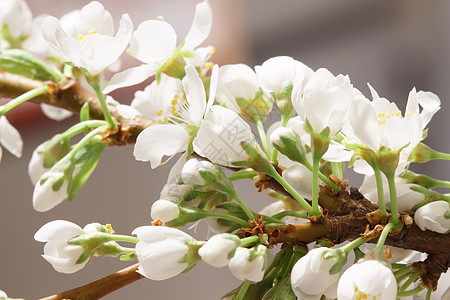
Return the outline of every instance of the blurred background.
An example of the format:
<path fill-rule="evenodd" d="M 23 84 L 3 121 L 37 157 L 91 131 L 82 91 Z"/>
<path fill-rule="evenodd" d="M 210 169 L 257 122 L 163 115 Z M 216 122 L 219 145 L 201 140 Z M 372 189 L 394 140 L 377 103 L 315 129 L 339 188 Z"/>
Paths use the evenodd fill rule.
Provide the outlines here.
<path fill-rule="evenodd" d="M 400 109 L 404 110 L 409 91 L 415 86 L 418 90 L 432 91 L 440 97 L 443 106 L 429 125 L 430 130 L 426 143 L 439 151 L 450 152 L 450 140 L 448 136 L 450 105 L 447 100 L 450 95 L 450 1 L 375 0 L 365 1 L 354 0 L 336 1 L 210 0 L 214 16 L 213 28 L 210 37 L 203 45 L 214 45 L 218 52 L 212 60 L 220 64 L 245 63 L 253 67 L 274 56 L 289 55 L 315 69 L 325 67 L 335 74 L 348 74 L 354 86 L 369 96 L 367 81 L 383 96 L 397 103 Z M 44 224 L 55 219 L 65 219 L 83 226 L 90 222 L 111 223 L 117 233 L 130 234 L 135 227 L 150 224 L 150 204 L 158 198 L 171 165 L 152 170 L 149 164 L 135 161 L 132 153 L 133 147 L 112 147 L 106 150 L 95 172 L 76 198 L 72 202 L 65 201 L 50 212 L 40 213 L 33 210 L 31 202 L 33 187 L 27 176 L 27 165 L 32 152 L 39 144 L 76 122 L 76 117 L 59 123 L 45 119 L 36 104 L 31 104 L 10 113 L 6 116 L 20 132 L 24 140 L 25 147 L 22 159 L 17 159 L 5 151 L 0 168 L 0 256 L 0 289 L 5 290 L 9 296 L 36 299 L 76 287 L 108 275 L 131 264 L 108 258 L 97 258 L 81 271 L 71 275 L 59 274 L 40 256 L 43 252 L 43 244 L 34 241 L 33 234 Z M 191 272 L 162 282 L 143 279 L 104 298 L 106 299 L 217 299 L 240 284 L 227 269 L 216 269 L 200 263 Z M 103 0 L 104 7 L 111 12 L 117 24 L 122 13 L 129 13 L 136 28 L 140 22 L 161 15 L 175 27 L 180 43 L 190 28 L 197 0 L 131 0 Z M 60 16 L 74 9 L 79 9 L 90 1 L 74 1 L 35 0 L 29 2 L 34 16 L 44 13 Z M 255 211 L 271 202 L 253 189 L 251 181 L 240 182 L 238 188 Z M 442 179 L 450 179 L 450 172 L 446 162 L 434 162 L 419 166 L 414 170 Z M 130 103 L 134 95 L 135 87 L 117 91 L 112 95 L 121 103 Z M 200 226 L 187 232 L 199 239 L 205 239 L 208 233 Z M 433 296 L 437 300 L 449 284 L 447 279 Z M 356 187 L 361 182 L 355 179 L 349 184 Z M 128 57 L 126 64 L 137 64 Z"/>

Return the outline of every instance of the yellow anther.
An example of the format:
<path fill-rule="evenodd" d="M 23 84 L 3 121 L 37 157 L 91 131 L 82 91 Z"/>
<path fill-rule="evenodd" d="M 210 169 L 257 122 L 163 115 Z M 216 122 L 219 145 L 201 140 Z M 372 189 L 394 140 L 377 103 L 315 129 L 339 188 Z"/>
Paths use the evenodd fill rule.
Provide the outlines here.
<path fill-rule="evenodd" d="M 156 17 L 158 18 L 156 19 L 160 20 L 164 20 L 164 17 L 161 15 L 160 15 Z"/>
<path fill-rule="evenodd" d="M 178 100 L 179 99 L 179 95 L 177 94 L 176 94 L 173 96 L 175 97 L 173 98 Z"/>
<path fill-rule="evenodd" d="M 390 110 L 387 110 L 386 113 L 387 118 L 389 119 L 391 117 L 391 113 Z"/>
<path fill-rule="evenodd" d="M 398 118 L 399 115 L 400 117 L 401 115 L 402 114 L 400 110 L 397 110 L 395 114 Z"/>
<path fill-rule="evenodd" d="M 344 146 L 348 145 L 348 143 L 345 139 L 341 141 L 341 144 L 346 145 Z"/>
<path fill-rule="evenodd" d="M 175 98 L 171 101 L 172 107 L 173 110 L 174 108 L 174 106 L 178 103 L 178 99 L 176 98 Z"/>
<path fill-rule="evenodd" d="M 162 166 L 163 164 L 161 161 L 158 166 Z"/>
<path fill-rule="evenodd" d="M 187 100 L 185 99 L 183 99 L 181 100 L 183 104 L 187 104 Z"/>
<path fill-rule="evenodd" d="M 383 112 L 379 112 L 378 115 L 378 117 L 384 117 L 384 113 Z"/>
<path fill-rule="evenodd" d="M 131 55 L 130 48 L 127 48 L 126 51 L 127 54 L 130 55 Z"/>
<path fill-rule="evenodd" d="M 172 116 L 173 114 L 176 118 L 179 114 L 176 110 L 173 110 L 172 112 Z"/>
<path fill-rule="evenodd" d="M 212 69 L 214 65 L 212 62 L 208 62 L 204 64 L 204 67 L 208 69 Z"/>
<path fill-rule="evenodd" d="M 388 120 L 377 119 L 377 120 L 379 124 L 380 125 L 384 125 L 387 121 Z"/>
<path fill-rule="evenodd" d="M 110 224 L 105 224 L 105 227 L 108 233 L 111 233 L 112 229 L 112 225 Z"/>
<path fill-rule="evenodd" d="M 211 47 L 210 51 L 208 53 L 209 55 L 213 55 L 216 54 L 216 48 L 215 47 Z"/>
<path fill-rule="evenodd" d="M 165 117 L 163 120 L 164 123 L 168 123 L 168 117 Z"/>
<path fill-rule="evenodd" d="M 158 116 L 162 116 L 163 111 L 161 108 L 159 109 L 158 110 L 156 113 Z"/>
<path fill-rule="evenodd" d="M 412 114 L 413 113 L 409 112 L 405 115 L 407 116 L 411 116 Z"/>
<path fill-rule="evenodd" d="M 92 29 L 88 31 L 88 35 L 93 34 L 97 33 L 96 32 L 96 30 L 94 29 Z"/>
<path fill-rule="evenodd" d="M 85 36 L 81 34 L 78 34 L 77 37 L 77 39 L 81 42 L 85 40 Z"/>

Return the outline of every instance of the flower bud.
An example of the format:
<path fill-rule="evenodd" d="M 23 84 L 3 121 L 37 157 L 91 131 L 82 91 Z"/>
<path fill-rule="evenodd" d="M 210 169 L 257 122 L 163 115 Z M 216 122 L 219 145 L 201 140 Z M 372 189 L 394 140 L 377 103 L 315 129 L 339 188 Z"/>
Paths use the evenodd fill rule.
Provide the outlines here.
<path fill-rule="evenodd" d="M 35 185 L 37 184 L 40 178 L 45 172 L 49 170 L 49 169 L 44 167 L 44 161 L 45 157 L 36 150 L 34 150 L 32 156 L 32 157 L 28 165 L 28 170 L 29 176 L 34 186 Z"/>
<path fill-rule="evenodd" d="M 198 252 L 190 248 L 187 243 L 189 242 L 194 243 L 195 241 L 192 237 L 180 230 L 168 227 L 160 226 L 143 226 L 135 229 L 132 234 L 136 234 L 140 241 L 136 245 L 135 250 L 139 263 L 138 272 L 150 279 L 155 280 L 164 280 L 175 276 L 195 265 L 199 258 L 194 255 L 189 256 L 188 254 L 195 254 Z"/>
<path fill-rule="evenodd" d="M 379 261 L 373 260 L 367 260 L 360 263 L 354 264 L 344 272 L 339 281 L 337 293 L 338 293 L 338 299 L 342 300 L 365 299 L 370 299 L 374 298 L 382 300 L 396 299 L 397 293 L 397 282 L 391 270 Z"/>
<path fill-rule="evenodd" d="M 285 127 L 280 127 L 274 131 L 270 137 L 273 145 L 281 153 L 285 155 L 290 159 L 297 162 L 302 163 L 306 162 L 306 150 L 302 142 L 300 137 L 293 129 Z"/>
<path fill-rule="evenodd" d="M 210 265 L 218 268 L 226 266 L 235 252 L 237 247 L 240 245 L 240 239 L 235 235 L 224 233 L 223 234 L 215 235 L 211 238 L 200 248 L 198 253 L 202 259 Z"/>
<path fill-rule="evenodd" d="M 59 189 L 55 190 L 55 181 L 53 177 L 49 177 L 44 183 L 37 183 L 34 189 L 33 196 L 33 205 L 34 209 L 40 212 L 48 211 L 54 207 L 59 204 L 68 197 L 68 187 L 69 185 L 68 180 L 62 179 L 64 180 L 62 184 Z"/>
<path fill-rule="evenodd" d="M 216 174 L 217 170 L 213 164 L 209 162 L 205 161 L 201 161 L 195 158 L 192 158 L 185 163 L 181 172 L 181 180 L 186 184 L 192 186 L 201 186 L 206 184 L 206 180 L 203 177 L 199 172 L 201 170 L 208 171 Z"/>
<path fill-rule="evenodd" d="M 43 258 L 47 260 L 53 267 L 56 271 L 68 274 L 73 273 L 81 269 L 90 262 L 88 258 L 81 263 L 76 263 L 85 250 L 81 245 L 72 245 L 68 243 L 71 239 L 84 233 L 84 231 L 77 225 L 71 222 L 60 220 L 55 220 L 44 225 L 37 231 L 34 237 L 35 240 L 41 242 L 46 242 Z"/>
<path fill-rule="evenodd" d="M 151 208 L 151 216 L 153 220 L 155 220 L 159 219 L 164 223 L 170 222 L 178 217 L 180 213 L 178 206 L 174 203 L 170 201 L 161 199 L 154 202 Z"/>
<path fill-rule="evenodd" d="M 264 275 L 264 271 L 267 252 L 267 247 L 260 245 L 256 247 L 251 249 L 239 247 L 236 250 L 235 254 L 228 264 L 230 270 L 233 275 L 240 280 L 249 280 L 254 282 L 258 282 L 262 280 Z"/>
<path fill-rule="evenodd" d="M 445 217 L 445 215 L 449 210 L 449 203 L 446 201 L 434 201 L 423 206 L 419 208 L 416 212 L 414 216 L 414 220 L 417 225 L 424 231 L 428 229 L 429 230 L 437 232 L 443 234 L 447 233 L 450 229 L 450 219 Z"/>
<path fill-rule="evenodd" d="M 313 249 L 297 261 L 292 270 L 291 275 L 291 286 L 298 299 L 303 299 L 309 296 L 310 297 L 317 295 L 319 296 L 324 295 L 330 298 L 336 298 L 336 291 L 337 285 L 340 275 L 339 273 L 330 274 L 330 269 L 339 261 L 335 256 L 328 259 L 324 259 L 324 252 L 329 249 L 325 247 Z"/>

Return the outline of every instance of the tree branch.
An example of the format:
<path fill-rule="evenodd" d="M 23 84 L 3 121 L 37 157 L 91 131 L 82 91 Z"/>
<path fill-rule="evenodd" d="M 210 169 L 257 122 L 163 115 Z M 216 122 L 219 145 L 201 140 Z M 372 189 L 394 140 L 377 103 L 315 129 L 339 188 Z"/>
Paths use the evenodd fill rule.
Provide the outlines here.
<path fill-rule="evenodd" d="M 137 272 L 139 264 L 135 264 L 130 266 L 108 276 L 93 282 L 77 288 L 59 294 L 39 299 L 42 300 L 60 300 L 64 299 L 79 300 L 89 300 L 98 299 L 114 291 L 130 284 L 144 277 L 144 276 Z"/>

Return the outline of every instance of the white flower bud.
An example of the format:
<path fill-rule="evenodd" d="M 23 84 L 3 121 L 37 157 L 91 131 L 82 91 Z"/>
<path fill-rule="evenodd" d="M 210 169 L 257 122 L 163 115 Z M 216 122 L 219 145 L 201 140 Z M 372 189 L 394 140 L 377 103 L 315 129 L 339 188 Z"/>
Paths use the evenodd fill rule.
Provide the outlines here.
<path fill-rule="evenodd" d="M 161 199 L 154 202 L 151 208 L 151 216 L 153 220 L 155 220 L 159 219 L 164 223 L 170 222 L 178 217 L 180 212 L 178 206 L 174 203 L 170 201 Z"/>
<path fill-rule="evenodd" d="M 264 255 L 259 255 L 251 261 L 249 259 L 250 255 L 250 251 L 254 251 L 254 249 L 251 249 L 239 247 L 236 250 L 235 254 L 228 264 L 230 270 L 233 275 L 240 280 L 249 280 L 254 282 L 258 282 L 262 280 L 264 275 L 264 267 L 265 259 Z M 257 249 L 263 251 L 264 246 L 259 245 Z"/>
<path fill-rule="evenodd" d="M 336 289 L 340 274 L 338 273 L 334 274 L 330 274 L 330 269 L 339 261 L 334 257 L 327 259 L 323 259 L 323 253 L 329 248 L 324 247 L 313 249 L 297 261 L 292 270 L 291 277 L 291 286 L 298 299 L 304 299 L 305 294 L 307 297 L 318 296 L 319 300 L 321 295 L 325 295 L 329 298 L 336 298 Z"/>
<path fill-rule="evenodd" d="M 344 272 L 339 281 L 338 288 L 338 299 L 343 300 L 368 299 L 376 298 L 378 300 L 387 300 L 396 299 L 397 291 L 397 282 L 391 270 L 380 262 L 375 260 L 367 260 L 360 263 L 354 264 Z"/>
<path fill-rule="evenodd" d="M 186 162 L 182 169 L 181 174 L 181 180 L 186 184 L 192 186 L 200 185 L 205 185 L 206 183 L 205 179 L 200 175 L 199 170 L 203 169 L 204 170 L 208 170 L 212 172 L 216 172 L 217 171 L 213 164 L 209 162 L 205 161 L 201 161 L 195 158 L 192 158 Z"/>
<path fill-rule="evenodd" d="M 58 191 L 53 191 L 53 186 L 54 182 L 50 176 L 42 185 L 40 183 L 36 184 L 33 194 L 33 205 L 34 209 L 40 212 L 48 211 L 54 207 L 59 204 L 68 197 L 68 180 L 64 180 L 64 182 Z"/>
<path fill-rule="evenodd" d="M 41 242 L 46 242 L 43 258 L 47 260 L 53 267 L 56 271 L 68 274 L 73 273 L 83 268 L 87 264 L 89 263 L 90 259 L 87 259 L 83 262 L 79 264 L 76 263 L 79 258 L 84 251 L 83 247 L 79 245 L 72 245 L 68 244 L 68 241 L 73 238 L 84 233 L 84 231 L 77 224 L 63 220 L 56 220 L 48 223 L 41 227 L 36 233 L 34 237 L 35 240 Z"/>
<path fill-rule="evenodd" d="M 210 265 L 218 268 L 226 266 L 229 262 L 239 244 L 240 244 L 240 240 L 237 236 L 229 234 L 218 234 L 220 235 L 215 235 L 211 238 L 199 249 L 198 253 L 202 259 L 204 261 Z"/>
<path fill-rule="evenodd" d="M 414 216 L 414 220 L 417 225 L 424 231 L 428 229 L 429 230 L 437 232 L 443 234 L 447 233 L 450 229 L 450 219 L 445 218 L 445 214 L 449 209 L 449 203 L 445 201 L 436 201 L 427 204 L 419 208 L 416 212 Z"/>
<path fill-rule="evenodd" d="M 32 156 L 28 165 L 28 170 L 29 176 L 34 186 L 35 185 L 37 184 L 41 176 L 47 171 L 49 170 L 44 167 L 44 155 L 40 154 L 35 150 L 34 149 Z"/>
<path fill-rule="evenodd" d="M 155 280 L 164 280 L 175 276 L 179 274 L 189 267 L 189 262 L 180 262 L 189 251 L 189 247 L 185 244 L 184 240 L 194 240 L 189 235 L 177 229 L 163 226 L 143 226 L 135 229 L 132 234 L 136 234 L 140 241 L 136 244 L 135 251 L 140 265 L 139 266 L 138 272 L 150 279 Z"/>
<path fill-rule="evenodd" d="M 231 227 L 227 225 L 225 225 L 221 223 L 219 218 L 213 218 L 209 217 L 205 219 L 205 222 L 209 230 L 216 234 L 219 234 L 227 232 Z M 212 212 L 229 213 L 229 211 L 225 209 L 221 208 L 214 208 L 210 210 Z"/>

